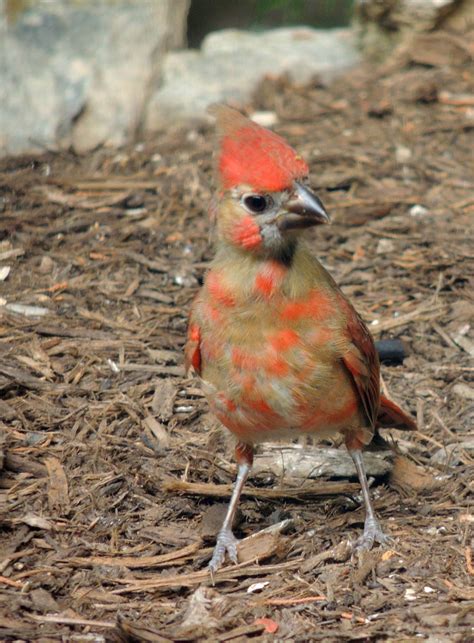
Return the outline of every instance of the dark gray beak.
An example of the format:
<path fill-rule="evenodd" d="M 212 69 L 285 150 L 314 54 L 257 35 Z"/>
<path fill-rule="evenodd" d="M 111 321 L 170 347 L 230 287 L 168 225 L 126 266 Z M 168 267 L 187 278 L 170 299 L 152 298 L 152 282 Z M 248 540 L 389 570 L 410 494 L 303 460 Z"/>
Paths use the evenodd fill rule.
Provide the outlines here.
<path fill-rule="evenodd" d="M 293 194 L 291 195 L 290 200 L 286 203 L 285 210 L 278 218 L 278 226 L 280 230 L 300 229 L 330 222 L 330 218 L 319 198 L 310 190 L 295 180 Z"/>

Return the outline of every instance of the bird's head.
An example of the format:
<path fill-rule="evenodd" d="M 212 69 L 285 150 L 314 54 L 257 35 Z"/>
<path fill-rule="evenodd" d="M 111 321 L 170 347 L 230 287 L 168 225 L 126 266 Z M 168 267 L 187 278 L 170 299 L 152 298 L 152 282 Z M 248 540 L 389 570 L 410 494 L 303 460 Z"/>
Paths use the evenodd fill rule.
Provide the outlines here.
<path fill-rule="evenodd" d="M 219 185 L 218 202 L 215 211 L 219 238 L 246 251 L 267 256 L 284 256 L 295 243 L 296 238 L 304 229 L 320 224 L 329 222 L 329 217 L 318 197 L 307 187 L 308 165 L 283 138 L 251 121 L 235 110 L 223 105 L 215 105 L 208 110 L 215 116 L 220 139 L 220 146 L 217 158 L 217 176 Z"/>

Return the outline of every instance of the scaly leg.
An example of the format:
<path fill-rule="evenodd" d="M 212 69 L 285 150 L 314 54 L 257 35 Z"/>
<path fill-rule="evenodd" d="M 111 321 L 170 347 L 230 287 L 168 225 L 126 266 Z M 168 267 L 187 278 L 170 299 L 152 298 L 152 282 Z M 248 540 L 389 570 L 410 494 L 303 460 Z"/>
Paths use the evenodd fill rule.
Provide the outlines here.
<path fill-rule="evenodd" d="M 355 544 L 355 549 L 359 551 L 367 551 L 371 549 L 376 541 L 381 544 L 386 544 L 390 543 L 392 539 L 384 534 L 373 508 L 370 495 L 362 453 L 360 449 L 348 449 L 354 463 L 360 481 L 366 514 L 363 534 L 358 539 Z"/>
<path fill-rule="evenodd" d="M 218 534 L 216 543 L 211 560 L 209 564 L 209 568 L 211 575 L 217 571 L 222 564 L 227 553 L 233 563 L 237 564 L 237 545 L 239 541 L 234 535 L 232 531 L 232 526 L 235 515 L 242 490 L 251 469 L 253 458 L 253 449 L 248 445 L 239 442 L 236 448 L 236 457 L 238 464 L 238 474 L 235 483 L 225 519 L 221 528 Z"/>

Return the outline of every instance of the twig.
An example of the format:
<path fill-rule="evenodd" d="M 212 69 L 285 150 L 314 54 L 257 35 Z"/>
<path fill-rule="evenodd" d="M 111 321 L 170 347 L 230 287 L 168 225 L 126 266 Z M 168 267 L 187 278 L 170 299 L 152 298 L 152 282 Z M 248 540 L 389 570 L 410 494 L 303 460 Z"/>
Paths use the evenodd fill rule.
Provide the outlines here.
<path fill-rule="evenodd" d="M 29 548 L 11 554 L 1 561 L 0 566 L 0 573 L 4 571 L 8 566 L 13 561 L 23 557 L 29 556 L 37 551 L 35 548 Z"/>
<path fill-rule="evenodd" d="M 328 496 L 350 494 L 358 491 L 359 487 L 357 484 L 344 482 L 321 482 L 316 485 L 296 488 L 265 489 L 261 488 L 244 487 L 242 495 L 249 497 L 266 499 L 287 498 L 301 499 L 311 497 Z M 170 492 L 179 492 L 192 495 L 198 495 L 225 498 L 230 497 L 232 490 L 231 485 L 220 485 L 209 483 L 194 483 L 169 478 L 163 482 L 163 490 Z"/>
<path fill-rule="evenodd" d="M 201 542 L 195 542 L 181 549 L 167 553 L 162 555 L 138 557 L 133 556 L 97 556 L 68 558 L 67 563 L 74 566 L 84 567 L 88 567 L 92 565 L 101 565 L 126 567 L 132 569 L 158 567 L 169 564 L 175 564 L 192 555 L 199 550 L 201 546 Z"/>
<path fill-rule="evenodd" d="M 446 91 L 441 91 L 438 96 L 438 101 L 443 104 L 457 106 L 474 106 L 474 95 L 470 94 L 454 94 L 450 92 Z"/>
<path fill-rule="evenodd" d="M 313 602 L 320 602 L 328 600 L 326 596 L 322 595 L 318 595 L 316 596 L 312 596 L 300 598 L 279 598 L 264 600 L 266 601 L 257 603 L 270 606 L 280 606 L 295 605 Z"/>
<path fill-rule="evenodd" d="M 446 305 L 441 304 L 424 306 L 396 318 L 383 320 L 380 321 L 376 324 L 371 324 L 370 329 L 372 333 L 377 334 L 383 331 L 388 330 L 405 325 L 413 321 L 418 320 L 433 319 L 441 316 L 446 309 Z"/>
<path fill-rule="evenodd" d="M 354 616 L 354 614 L 350 612 L 342 612 L 341 611 L 340 616 L 342 619 L 351 620 L 355 619 L 354 620 L 359 623 L 367 623 L 367 619 L 363 617 L 359 616 Z"/>
<path fill-rule="evenodd" d="M 440 327 L 438 323 L 434 322 L 432 325 L 433 329 L 437 332 L 446 343 L 449 346 L 458 350 L 459 347 L 456 344 L 448 334 Z"/>
<path fill-rule="evenodd" d="M 467 570 L 470 575 L 474 575 L 474 567 L 472 559 L 472 554 L 470 546 L 466 546 L 464 550 L 465 553 L 466 563 Z"/>
<path fill-rule="evenodd" d="M 0 584 L 6 585 L 11 587 L 23 589 L 24 585 L 24 584 L 18 581 L 14 580 L 11 579 L 4 576 L 0 576 Z"/>
<path fill-rule="evenodd" d="M 184 574 L 172 576 L 165 576 L 139 580 L 134 578 L 130 579 L 115 579 L 116 583 L 128 585 L 122 589 L 117 589 L 112 591 L 113 594 L 122 594 L 130 592 L 135 592 L 152 591 L 163 588 L 184 587 L 191 587 L 206 581 L 210 581 L 210 572 L 206 569 L 200 571 Z M 244 576 L 246 577 L 255 576 L 262 576 L 266 574 L 275 574 L 284 570 L 298 569 L 301 565 L 303 559 L 299 558 L 291 561 L 273 565 L 263 566 L 265 565 L 243 563 L 219 570 L 213 575 L 213 583 L 223 582 Z"/>
<path fill-rule="evenodd" d="M 29 617 L 33 620 L 39 622 L 60 624 L 67 625 L 74 625 L 88 627 L 112 628 L 116 627 L 116 623 L 111 621 L 98 621 L 86 619 L 66 617 L 60 615 L 48 614 L 43 616 L 30 614 Z"/>

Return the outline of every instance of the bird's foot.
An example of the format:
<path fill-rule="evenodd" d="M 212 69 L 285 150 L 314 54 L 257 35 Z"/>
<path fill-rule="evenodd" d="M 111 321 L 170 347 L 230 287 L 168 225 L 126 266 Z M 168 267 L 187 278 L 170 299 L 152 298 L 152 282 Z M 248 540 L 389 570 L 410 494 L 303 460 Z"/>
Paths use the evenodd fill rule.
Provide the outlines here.
<path fill-rule="evenodd" d="M 371 550 L 375 542 L 376 542 L 382 545 L 389 545 L 394 542 L 392 538 L 384 533 L 380 524 L 376 518 L 372 517 L 368 517 L 365 522 L 363 534 L 354 542 L 354 552 L 358 553 Z"/>
<path fill-rule="evenodd" d="M 238 564 L 237 551 L 237 547 L 239 540 L 234 535 L 230 528 L 224 529 L 219 532 L 211 560 L 208 566 L 211 574 L 215 573 L 221 566 L 224 561 L 226 553 L 234 564 Z"/>

